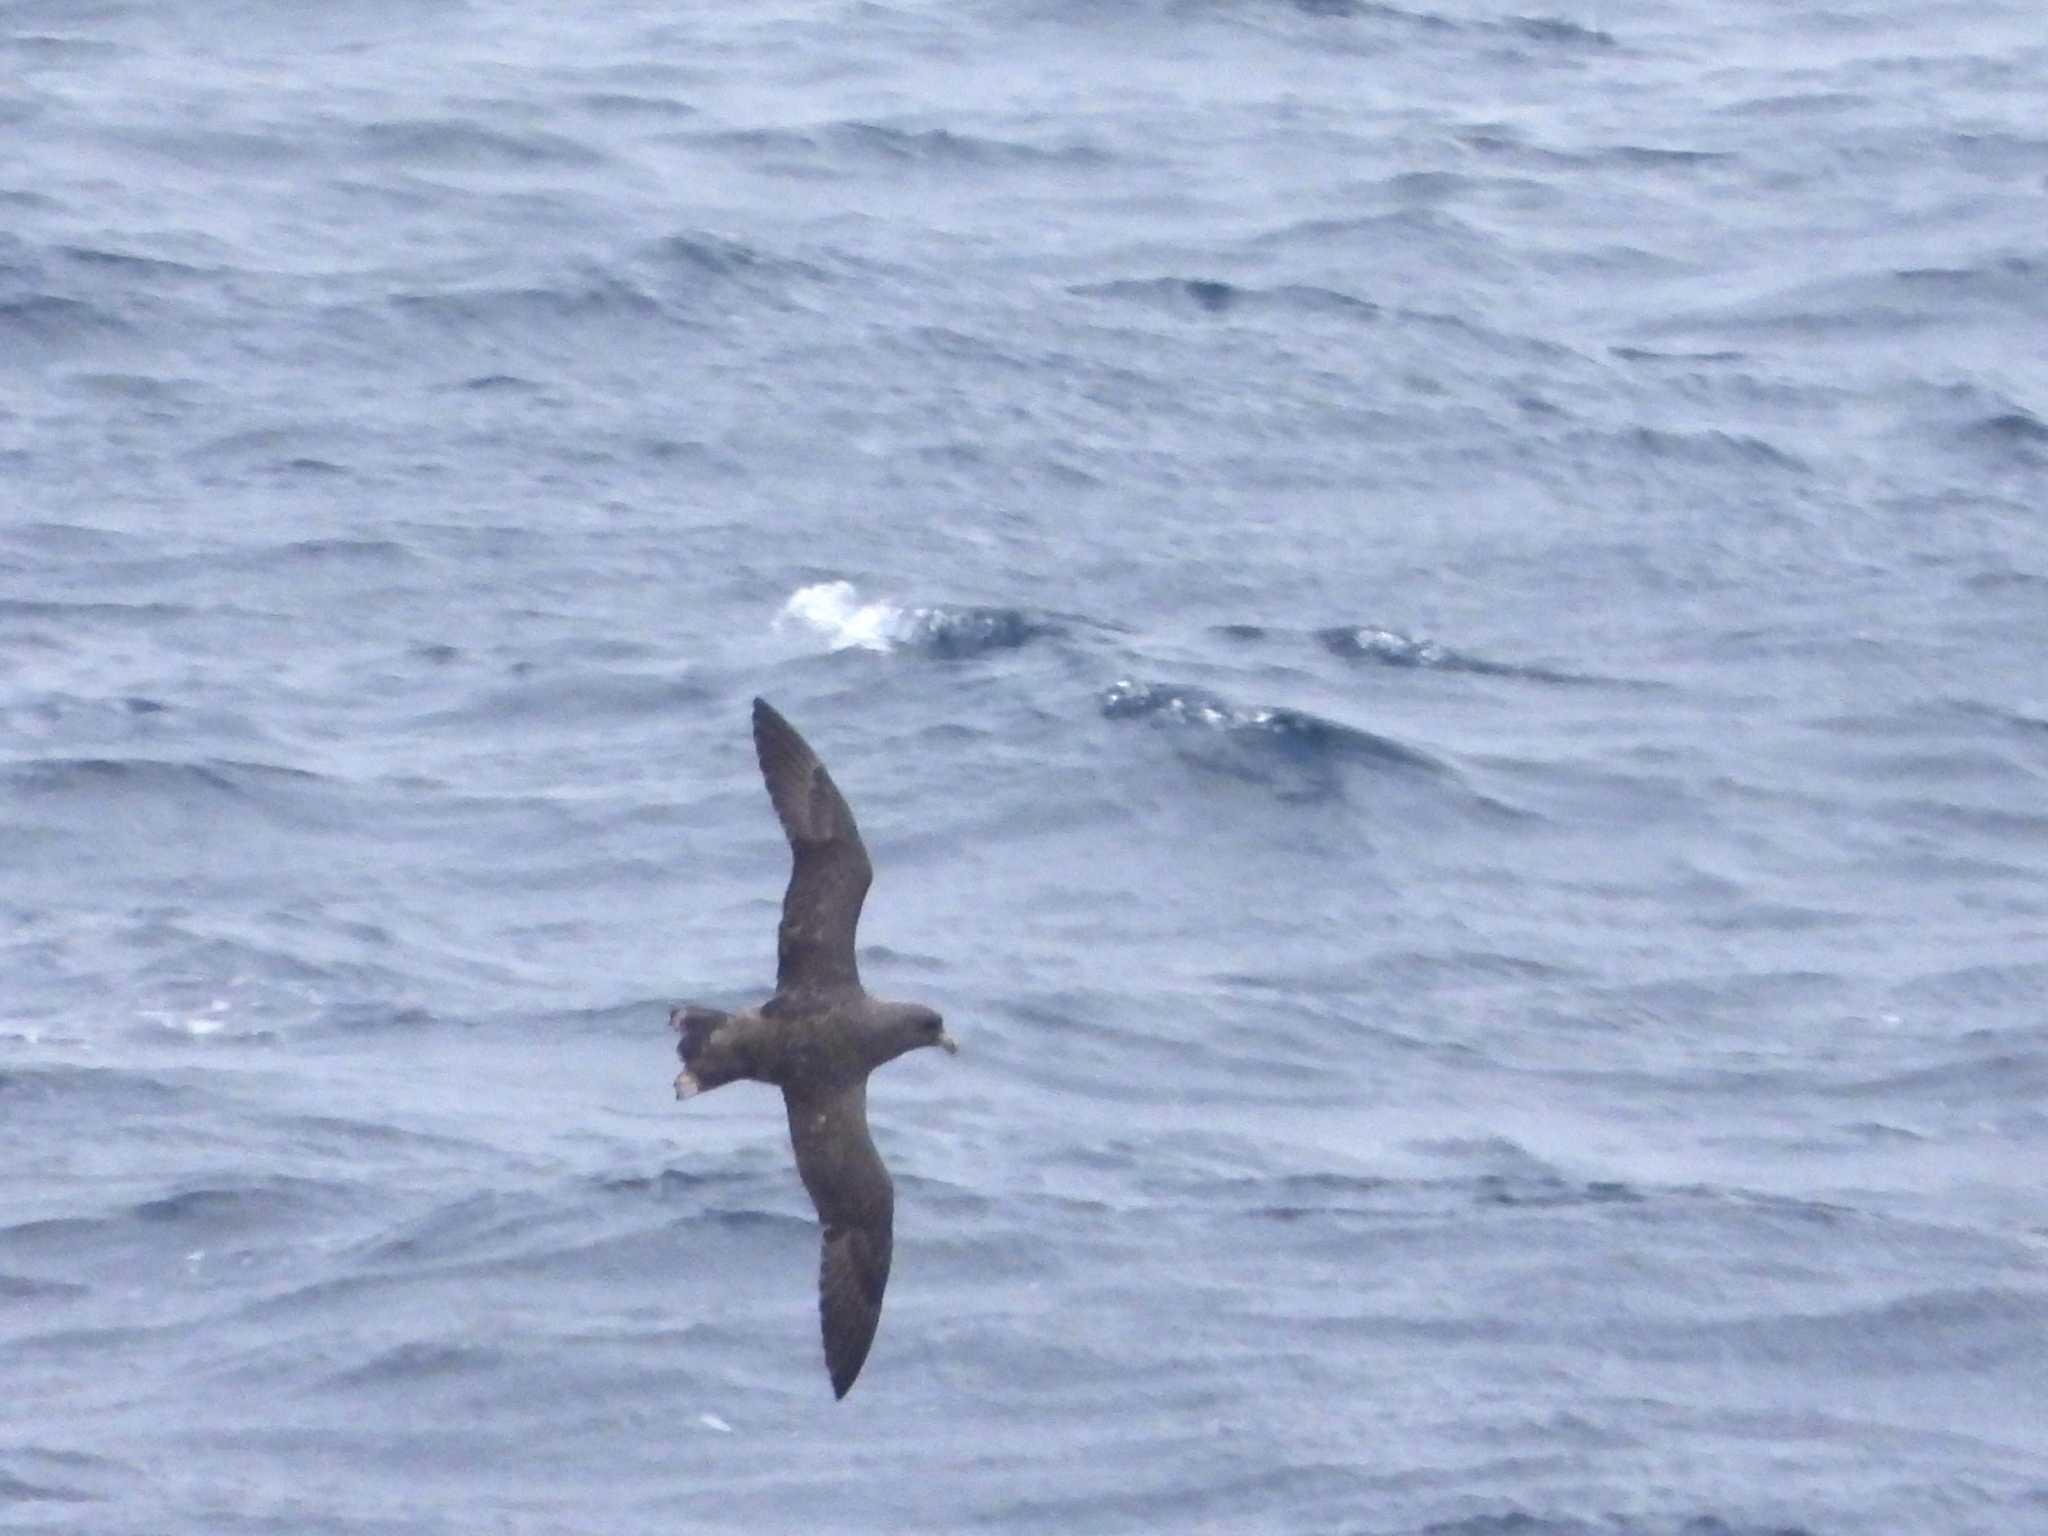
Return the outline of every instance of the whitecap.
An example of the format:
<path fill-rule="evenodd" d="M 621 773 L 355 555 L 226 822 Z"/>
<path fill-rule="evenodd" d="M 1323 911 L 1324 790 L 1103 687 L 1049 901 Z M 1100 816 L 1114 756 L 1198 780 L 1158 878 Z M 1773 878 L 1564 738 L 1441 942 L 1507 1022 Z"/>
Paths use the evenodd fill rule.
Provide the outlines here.
<path fill-rule="evenodd" d="M 790 596 L 774 620 L 778 630 L 798 622 L 823 635 L 833 651 L 857 648 L 881 652 L 889 651 L 910 637 L 917 623 L 914 615 L 887 601 L 862 602 L 854 584 L 843 579 L 803 586 Z"/>

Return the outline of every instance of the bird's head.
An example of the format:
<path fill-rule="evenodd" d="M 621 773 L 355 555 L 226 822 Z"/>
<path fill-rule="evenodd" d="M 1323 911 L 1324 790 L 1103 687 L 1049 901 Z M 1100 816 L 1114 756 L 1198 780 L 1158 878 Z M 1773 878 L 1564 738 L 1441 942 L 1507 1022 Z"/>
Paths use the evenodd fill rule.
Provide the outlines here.
<path fill-rule="evenodd" d="M 885 1003 L 879 1005 L 876 1019 L 878 1043 L 882 1048 L 881 1060 L 887 1060 L 921 1047 L 935 1046 L 951 1054 L 957 1053 L 957 1044 L 945 1030 L 941 1015 L 930 1007 L 908 1003 Z"/>

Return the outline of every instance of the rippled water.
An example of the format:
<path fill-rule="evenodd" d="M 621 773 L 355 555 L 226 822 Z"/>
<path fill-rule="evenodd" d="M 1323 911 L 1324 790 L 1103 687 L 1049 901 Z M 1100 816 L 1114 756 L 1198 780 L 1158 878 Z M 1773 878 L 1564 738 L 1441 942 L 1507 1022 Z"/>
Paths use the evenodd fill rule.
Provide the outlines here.
<path fill-rule="evenodd" d="M 88 1533 L 1154 1530 L 1636 1536 L 2048 1531 L 2048 345 L 2048 48 L 2033 8 L 1695 1 L 1571 11 L 1317 3 L 571 7 L 0 3 L 0 1524 Z M 816 1235 L 772 1093 L 744 1086 L 676 1106 L 667 1005 L 751 1001 L 769 980 L 784 855 L 745 732 L 755 692 L 805 729 L 852 798 L 879 866 L 860 958 L 872 987 L 941 1006 L 965 1049 L 887 1068 L 870 1107 L 899 1188 L 895 1271 L 879 1341 L 852 1396 L 833 1403 L 815 1335 Z"/>

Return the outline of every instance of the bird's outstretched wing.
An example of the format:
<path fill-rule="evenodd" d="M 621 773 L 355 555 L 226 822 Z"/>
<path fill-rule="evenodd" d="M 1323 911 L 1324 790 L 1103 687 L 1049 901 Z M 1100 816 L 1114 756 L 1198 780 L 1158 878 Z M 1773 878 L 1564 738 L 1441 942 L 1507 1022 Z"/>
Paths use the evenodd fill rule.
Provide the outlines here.
<path fill-rule="evenodd" d="M 893 1186 L 867 1129 L 864 1081 L 819 1098 L 784 1092 L 798 1168 L 823 1225 L 820 1276 L 820 1313 L 826 1362 L 836 1398 L 844 1398 L 868 1356 L 878 1325 L 892 1257 Z"/>
<path fill-rule="evenodd" d="M 862 904 L 872 879 L 872 868 L 850 809 L 821 762 L 796 730 L 763 699 L 753 702 L 753 733 L 764 781 L 792 849 L 794 866 L 785 895 L 778 937 L 777 993 L 858 987 L 855 936 Z"/>
<path fill-rule="evenodd" d="M 853 1385 L 870 1350 L 878 1326 L 891 1257 L 891 1231 L 887 1224 L 877 1227 L 826 1227 L 823 1233 L 820 1280 L 820 1311 L 825 1357 L 836 1398 L 843 1398 Z"/>

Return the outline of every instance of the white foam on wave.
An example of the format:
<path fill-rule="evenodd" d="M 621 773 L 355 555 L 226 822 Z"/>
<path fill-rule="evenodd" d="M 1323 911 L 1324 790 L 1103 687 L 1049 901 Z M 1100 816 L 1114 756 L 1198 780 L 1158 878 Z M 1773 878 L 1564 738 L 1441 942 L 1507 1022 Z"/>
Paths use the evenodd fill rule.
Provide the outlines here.
<path fill-rule="evenodd" d="M 824 636 L 833 651 L 857 648 L 883 653 L 913 637 L 918 615 L 885 600 L 863 602 L 853 582 L 840 580 L 803 586 L 790 596 L 776 617 L 775 626 L 779 631 L 797 622 Z"/>
<path fill-rule="evenodd" d="M 167 1031 L 196 1038 L 203 1038 L 219 1033 L 227 1027 L 231 1004 L 227 999 L 215 996 L 203 1012 L 196 1014 L 184 1014 L 167 1010 L 149 1009 L 140 1011 L 140 1017 Z"/>

